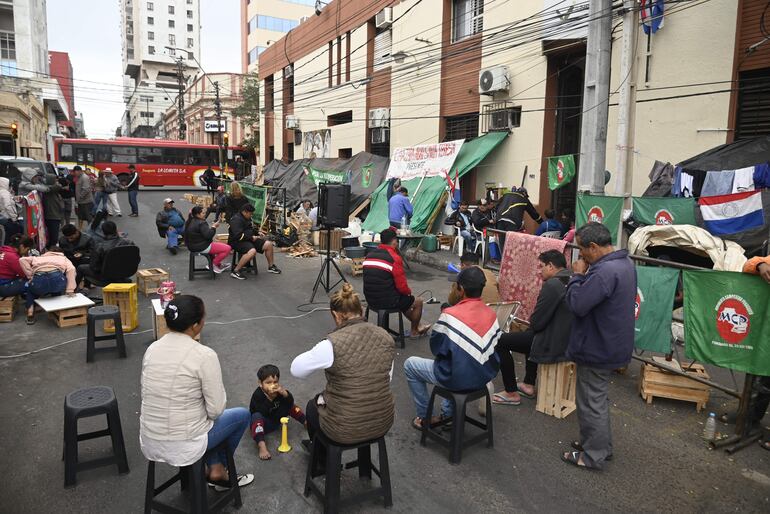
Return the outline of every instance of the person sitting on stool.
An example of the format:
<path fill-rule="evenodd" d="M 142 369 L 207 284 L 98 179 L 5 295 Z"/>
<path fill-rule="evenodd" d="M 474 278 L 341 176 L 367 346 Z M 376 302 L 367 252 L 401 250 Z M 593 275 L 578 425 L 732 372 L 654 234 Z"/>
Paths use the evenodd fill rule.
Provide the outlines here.
<path fill-rule="evenodd" d="M 101 280 L 104 275 L 104 262 L 107 252 L 112 249 L 119 246 L 135 246 L 134 242 L 128 239 L 118 236 L 117 227 L 115 223 L 111 221 L 105 221 L 100 227 L 105 239 L 95 243 L 89 263 L 77 265 L 77 283 L 79 284 L 86 276 L 90 276 L 95 279 Z M 91 287 L 86 279 L 85 287 Z"/>
<path fill-rule="evenodd" d="M 174 205 L 174 200 L 170 198 L 165 198 L 163 205 L 163 209 L 156 214 L 156 225 L 159 235 L 167 239 L 167 248 L 171 254 L 176 255 L 178 252 L 179 240 L 179 236 L 183 231 L 185 221 L 182 214 Z"/>
<path fill-rule="evenodd" d="M 240 254 L 241 258 L 231 273 L 231 277 L 244 281 L 247 277 L 240 272 L 255 256 L 257 252 L 264 254 L 268 264 L 268 272 L 280 275 L 281 271 L 274 263 L 273 243 L 264 239 L 261 233 L 255 234 L 252 222 L 252 218 L 255 208 L 249 202 L 241 207 L 240 212 L 236 214 L 230 219 L 229 228 L 228 243 L 236 253 Z"/>
<path fill-rule="evenodd" d="M 62 227 L 61 231 L 62 235 L 59 240 L 59 246 L 62 250 L 64 254 L 73 264 L 77 268 L 80 264 L 89 264 L 91 254 L 94 248 L 94 241 L 91 236 L 82 232 L 73 224 L 67 224 Z"/>

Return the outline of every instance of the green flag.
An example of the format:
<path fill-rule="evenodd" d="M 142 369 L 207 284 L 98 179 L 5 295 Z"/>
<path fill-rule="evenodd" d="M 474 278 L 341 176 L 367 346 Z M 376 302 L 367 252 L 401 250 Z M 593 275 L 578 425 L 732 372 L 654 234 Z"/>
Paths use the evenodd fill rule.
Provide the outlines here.
<path fill-rule="evenodd" d="M 635 302 L 635 348 L 663 353 L 669 353 L 671 349 L 671 321 L 674 298 L 678 281 L 678 270 L 670 268 L 643 266 L 636 267 L 637 275 L 637 294 Z"/>
<path fill-rule="evenodd" d="M 562 156 L 548 157 L 548 179 L 549 189 L 554 190 L 558 189 L 566 185 L 574 178 L 575 172 L 575 164 L 573 155 L 562 155 Z"/>
<path fill-rule="evenodd" d="M 702 362 L 757 375 L 770 376 L 770 290 L 770 286 L 757 276 L 733 272 L 717 271 L 688 271 L 683 271 L 684 281 L 684 311 L 686 356 Z"/>
<path fill-rule="evenodd" d="M 361 167 L 361 187 L 365 189 L 370 187 L 373 170 L 374 165 L 372 162 Z"/>
<path fill-rule="evenodd" d="M 694 198 L 673 198 L 633 197 L 633 216 L 636 221 L 645 225 L 675 225 L 685 224 L 696 225 L 695 212 L 696 205 Z"/>
<path fill-rule="evenodd" d="M 239 184 L 244 195 L 255 208 L 252 218 L 252 222 L 257 225 L 261 225 L 264 218 L 266 207 L 267 188 L 239 182 Z"/>
<path fill-rule="evenodd" d="M 612 236 L 613 244 L 617 244 L 619 227 L 624 198 L 620 197 L 604 196 L 582 194 L 578 194 L 577 199 L 576 226 L 578 228 L 588 222 L 596 222 L 604 224 L 609 230 Z"/>

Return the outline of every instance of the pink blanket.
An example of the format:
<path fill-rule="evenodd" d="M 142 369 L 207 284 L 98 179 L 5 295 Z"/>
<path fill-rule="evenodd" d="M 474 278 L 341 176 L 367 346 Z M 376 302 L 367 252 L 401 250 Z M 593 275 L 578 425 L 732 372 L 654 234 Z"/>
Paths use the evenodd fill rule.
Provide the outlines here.
<path fill-rule="evenodd" d="M 518 232 L 507 232 L 505 238 L 505 247 L 501 262 L 501 268 L 498 282 L 501 301 L 518 301 L 522 303 L 517 313 L 517 317 L 528 321 L 537 300 L 542 284 L 538 271 L 538 257 L 542 252 L 554 249 L 563 253 L 567 244 L 564 240 L 535 236 Z"/>

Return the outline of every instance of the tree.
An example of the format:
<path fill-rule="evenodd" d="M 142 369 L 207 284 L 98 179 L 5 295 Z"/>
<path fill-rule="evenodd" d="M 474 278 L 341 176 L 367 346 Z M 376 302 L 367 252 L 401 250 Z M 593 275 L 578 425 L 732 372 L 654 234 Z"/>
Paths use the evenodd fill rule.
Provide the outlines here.
<path fill-rule="evenodd" d="M 259 148 L 259 79 L 257 73 L 252 73 L 245 79 L 241 94 L 241 103 L 233 110 L 233 114 L 241 119 L 244 127 L 248 128 L 249 135 L 244 138 L 240 145 L 253 150 Z"/>

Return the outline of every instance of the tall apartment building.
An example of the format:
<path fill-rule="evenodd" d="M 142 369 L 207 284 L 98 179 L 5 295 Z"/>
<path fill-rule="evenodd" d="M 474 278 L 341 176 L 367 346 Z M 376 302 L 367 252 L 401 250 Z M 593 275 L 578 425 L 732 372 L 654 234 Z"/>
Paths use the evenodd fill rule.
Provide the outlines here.
<path fill-rule="evenodd" d="M 73 70 L 68 52 L 53 51 L 49 51 L 49 66 L 51 77 L 57 81 L 60 87 L 69 110 L 71 114 L 70 119 L 59 122 L 59 133 L 72 137 L 76 137 L 77 133 L 75 126 L 75 116 Z"/>
<path fill-rule="evenodd" d="M 258 57 L 268 47 L 302 22 L 314 15 L 316 0 L 241 0 L 241 38 L 242 72 L 247 73 L 256 71 L 258 66 Z"/>
<path fill-rule="evenodd" d="M 173 104 L 180 90 L 177 71 L 177 61 L 181 57 L 184 68 L 183 74 L 187 80 L 198 73 L 200 57 L 200 0 L 120 0 L 125 113 L 122 122 L 121 135 L 135 137 L 164 137 L 155 129 L 162 126 L 162 114 Z M 182 88 L 186 88 L 186 81 Z"/>

